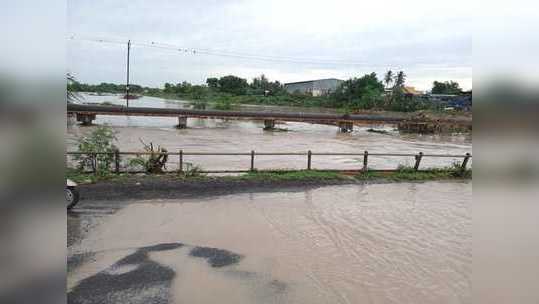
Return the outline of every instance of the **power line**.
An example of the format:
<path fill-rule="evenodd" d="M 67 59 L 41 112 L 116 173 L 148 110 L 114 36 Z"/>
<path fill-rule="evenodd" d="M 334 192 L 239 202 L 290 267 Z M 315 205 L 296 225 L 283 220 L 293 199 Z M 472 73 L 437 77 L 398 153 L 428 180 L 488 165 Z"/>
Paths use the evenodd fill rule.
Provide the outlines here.
<path fill-rule="evenodd" d="M 309 58 L 302 58 L 281 56 L 261 55 L 243 52 L 198 48 L 192 48 L 154 41 L 135 41 L 131 40 L 131 45 L 170 51 L 187 55 L 202 55 L 241 59 L 271 62 L 292 63 L 298 64 L 331 65 L 362 66 L 372 68 L 384 68 L 398 69 L 407 63 L 386 63 L 382 64 L 359 62 L 340 60 L 325 60 Z M 68 39 L 73 40 L 86 41 L 99 43 L 125 45 L 129 40 L 94 37 L 83 37 L 72 35 Z M 436 64 L 432 64 L 428 62 L 416 62 L 413 64 L 419 65 L 421 69 L 451 69 L 454 67 Z"/>
<path fill-rule="evenodd" d="M 277 62 L 284 62 L 306 64 L 316 64 L 339 65 L 365 65 L 372 66 L 374 65 L 361 62 L 352 62 L 340 60 L 331 60 L 309 59 L 289 57 L 279 56 L 261 55 L 232 51 L 226 51 L 209 49 L 195 48 L 191 48 L 153 41 L 149 42 L 135 41 L 131 40 L 131 45 L 152 48 L 174 51 L 179 53 L 196 55 L 198 54 L 223 57 L 264 61 Z M 78 37 L 73 35 L 68 38 L 71 40 L 88 41 L 100 43 L 123 44 L 127 43 L 127 41 L 99 38 L 90 38 Z"/>

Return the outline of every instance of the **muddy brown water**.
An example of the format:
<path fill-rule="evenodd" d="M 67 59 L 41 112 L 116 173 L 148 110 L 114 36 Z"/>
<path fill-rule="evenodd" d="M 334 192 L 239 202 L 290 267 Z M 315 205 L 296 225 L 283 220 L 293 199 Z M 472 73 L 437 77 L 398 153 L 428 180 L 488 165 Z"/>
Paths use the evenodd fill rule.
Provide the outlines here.
<path fill-rule="evenodd" d="M 82 200 L 68 217 L 68 303 L 396 303 L 471 303 L 471 182 L 410 183 L 330 186 L 270 192 L 244 193 L 200 198 L 119 202 Z M 270 152 L 294 152 L 312 150 L 318 152 L 374 152 L 456 154 L 471 152 L 472 145 L 470 136 L 428 136 L 399 134 L 390 126 L 357 126 L 351 134 L 340 134 L 336 127 L 301 123 L 287 123 L 279 125 L 288 132 L 264 132 L 260 122 L 190 119 L 186 130 L 175 130 L 175 118 L 99 116 L 96 124 L 111 124 L 117 133 L 120 150 L 141 150 L 140 140 L 165 146 L 169 151 L 246 152 L 251 150 Z M 185 160 L 201 165 L 205 169 L 247 169 L 251 163 L 249 157 L 191 156 Z M 305 168 L 306 157 L 259 156 L 254 163 L 257 168 Z M 362 164 L 362 157 L 336 156 L 313 156 L 313 168 L 359 168 Z M 370 157 L 370 168 L 393 168 L 400 164 L 413 165 L 413 158 Z M 76 150 L 76 137 L 90 133 L 96 127 L 82 127 L 72 124 L 67 129 L 67 150 Z M 140 106 L 187 107 L 189 103 L 145 97 L 132 102 Z M 454 159 L 423 159 L 424 167 L 450 165 Z M 123 103 L 117 96 L 87 96 L 88 101 Z M 389 131 L 389 135 L 366 132 L 372 127 Z M 175 169 L 178 161 L 171 158 L 168 168 Z M 270 112 L 275 107 L 256 107 Z"/>
<path fill-rule="evenodd" d="M 88 259 L 68 272 L 68 299 L 75 299 L 82 294 L 87 296 L 86 303 L 94 303 L 93 297 L 101 294 L 102 299 L 120 299 L 132 303 L 144 303 L 159 296 L 163 303 L 441 303 L 471 303 L 471 204 L 472 182 L 428 182 L 414 183 L 328 186 L 315 189 L 298 189 L 294 191 L 234 194 L 202 199 L 132 201 L 111 214 L 99 213 L 98 223 L 84 233 L 82 237 L 68 248 L 69 255 L 91 255 Z M 239 258 L 221 267 L 213 267 L 207 259 L 189 254 L 199 246 L 218 249 Z M 81 216 L 106 205 L 98 202 L 82 202 L 77 211 Z M 108 283 L 92 291 L 92 283 L 106 277 Z M 154 278 L 163 273 L 162 284 L 148 282 L 149 278 Z M 111 288 L 115 278 L 121 278 L 117 288 Z M 149 285 L 139 285 L 137 278 Z M 125 261 L 138 259 L 140 264 Z M 142 275 L 146 270 L 154 276 Z"/>
<path fill-rule="evenodd" d="M 366 150 L 372 153 L 401 153 L 464 154 L 472 150 L 471 135 L 433 135 L 401 134 L 391 125 L 375 125 L 355 126 L 354 132 L 343 134 L 334 126 L 290 122 L 277 124 L 277 127 L 288 131 L 263 131 L 263 122 L 247 121 L 199 119 L 189 118 L 187 129 L 178 130 L 173 127 L 177 122 L 177 118 L 148 117 L 98 116 L 95 123 L 112 125 L 117 133 L 117 146 L 123 151 L 142 151 L 141 140 L 147 143 L 151 142 L 155 145 L 161 145 L 169 151 L 214 152 L 242 152 L 247 153 L 253 150 L 261 152 L 305 152 L 309 150 L 316 152 L 336 152 L 361 153 Z M 201 166 L 204 170 L 235 170 L 248 169 L 250 165 L 250 156 L 187 156 L 185 161 Z M 306 156 L 256 156 L 255 167 L 259 169 L 301 169 L 306 167 Z M 364 161 L 362 156 L 313 156 L 312 163 L 313 168 L 324 169 L 360 169 Z M 392 169 L 400 165 L 414 165 L 413 157 L 378 157 L 370 156 L 369 167 L 380 169 Z M 132 102 L 133 105 L 148 107 L 190 107 L 189 103 L 184 101 L 172 101 L 149 97 L 143 97 Z M 69 124 L 67 132 L 67 145 L 69 150 L 76 150 L 76 138 L 91 132 L 96 126 L 82 127 L 75 124 Z M 422 167 L 444 167 L 462 159 L 425 158 L 422 161 Z M 84 95 L 87 102 L 98 102 L 107 101 L 117 104 L 122 104 L 126 102 L 117 96 L 94 96 Z M 254 106 L 246 106 L 249 110 L 272 111 L 286 111 L 288 107 Z M 177 156 L 171 156 L 168 169 L 177 170 L 179 161 Z M 331 111 L 330 109 L 308 108 L 298 109 L 307 112 Z M 366 132 L 370 128 L 385 130 L 390 134 L 383 134 Z"/>

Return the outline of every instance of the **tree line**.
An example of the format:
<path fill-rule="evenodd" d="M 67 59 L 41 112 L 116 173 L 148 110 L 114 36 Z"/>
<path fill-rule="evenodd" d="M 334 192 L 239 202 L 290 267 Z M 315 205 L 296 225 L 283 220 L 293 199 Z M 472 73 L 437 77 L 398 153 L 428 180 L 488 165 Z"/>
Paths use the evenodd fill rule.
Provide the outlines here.
<path fill-rule="evenodd" d="M 351 78 L 343 82 L 332 92 L 324 96 L 315 97 L 300 93 L 288 93 L 283 84 L 278 81 L 271 81 L 263 74 L 248 81 L 247 79 L 231 75 L 207 78 L 205 85 L 195 85 L 185 81 L 178 83 L 165 83 L 163 88 L 144 87 L 134 84 L 129 86 L 131 93 L 170 98 L 178 98 L 198 101 L 198 106 L 203 107 L 206 101 L 217 102 L 224 108 L 229 108 L 231 103 L 248 103 L 309 106 L 321 106 L 346 109 L 352 111 L 358 109 L 374 109 L 400 111 L 413 111 L 430 108 L 434 105 L 423 98 L 409 94 L 405 91 L 406 75 L 403 71 L 394 72 L 389 70 L 380 79 L 375 72 L 358 77 Z M 75 91 L 114 93 L 125 93 L 125 86 L 111 83 L 103 83 L 96 85 L 84 84 L 73 80 L 68 82 L 68 90 Z M 444 82 L 434 81 L 432 90 L 432 94 L 459 94 L 463 92 L 455 81 Z"/>
<path fill-rule="evenodd" d="M 81 83 L 73 79 L 68 82 L 67 87 L 68 91 L 77 92 L 87 92 L 110 93 L 125 93 L 126 89 L 125 84 L 104 83 L 96 84 L 96 85 Z M 130 84 L 129 88 L 130 93 L 139 93 L 137 94 L 144 93 L 145 89 L 149 89 L 148 87 L 144 87 L 136 84 Z"/>
<path fill-rule="evenodd" d="M 206 79 L 206 85 L 193 85 L 185 81 L 181 83 L 174 84 L 170 83 L 165 83 L 163 92 L 169 94 L 193 94 L 197 95 L 207 93 L 207 91 L 223 93 L 234 95 L 262 95 L 266 93 L 269 94 L 276 95 L 285 93 L 283 84 L 278 81 L 270 81 L 263 73 L 261 76 L 253 78 L 253 80 L 249 83 L 246 79 L 231 75 L 225 76 L 218 78 L 214 77 Z"/>

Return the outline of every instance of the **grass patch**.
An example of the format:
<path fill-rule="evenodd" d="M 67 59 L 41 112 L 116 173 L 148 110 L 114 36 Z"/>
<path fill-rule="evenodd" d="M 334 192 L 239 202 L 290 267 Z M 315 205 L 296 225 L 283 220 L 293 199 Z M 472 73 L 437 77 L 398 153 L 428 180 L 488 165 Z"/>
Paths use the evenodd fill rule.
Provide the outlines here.
<path fill-rule="evenodd" d="M 311 170 L 298 170 L 294 171 L 290 170 L 262 171 L 255 171 L 233 176 L 208 176 L 202 173 L 194 174 L 179 174 L 174 172 L 159 174 L 145 174 L 138 176 L 142 179 L 164 178 L 177 180 L 179 182 L 207 182 L 213 180 L 228 181 L 232 182 L 237 181 L 256 181 L 279 182 L 308 181 L 318 182 L 327 181 L 348 181 L 352 180 L 361 181 L 391 181 L 395 182 L 416 181 L 443 180 L 463 180 L 472 178 L 472 170 L 470 169 L 463 171 L 456 167 L 430 169 L 426 169 L 417 171 L 410 167 L 399 167 L 398 171 L 388 172 L 381 172 L 373 171 L 361 172 L 353 176 L 346 175 L 339 172 L 334 172 Z M 95 175 L 92 173 L 82 173 L 73 169 L 67 169 L 65 176 L 79 184 L 86 184 L 107 181 L 111 182 L 127 180 L 135 175 L 131 173 L 127 173 L 115 174 L 114 173 Z"/>
<path fill-rule="evenodd" d="M 244 180 L 257 180 L 280 181 L 300 181 L 311 180 L 315 181 L 330 180 L 342 180 L 349 179 L 344 175 L 337 172 L 331 172 L 311 170 L 300 170 L 296 171 L 255 171 L 247 173 L 237 177 Z"/>
<path fill-rule="evenodd" d="M 397 171 L 391 172 L 382 172 L 368 171 L 364 173 L 363 172 L 356 175 L 355 178 L 359 180 L 376 180 L 378 179 L 394 181 L 417 181 L 438 180 L 461 179 L 472 179 L 472 169 L 462 170 L 458 166 L 454 166 L 445 168 L 432 168 L 419 170 L 417 171 L 411 167 L 400 166 Z"/>
<path fill-rule="evenodd" d="M 202 174 L 180 174 L 173 172 L 161 174 L 146 174 L 139 176 L 142 178 L 151 178 L 160 177 L 174 179 L 181 181 L 203 182 L 211 180 L 236 181 L 268 181 L 272 182 L 287 181 L 324 181 L 349 180 L 349 177 L 337 172 L 330 172 L 311 170 L 299 170 L 297 171 L 255 171 L 246 173 L 241 175 L 231 176 L 209 176 Z M 114 174 L 114 173 L 96 175 L 92 173 L 83 173 L 74 169 L 67 169 L 66 173 L 66 177 L 79 184 L 89 184 L 104 181 L 120 181 L 125 180 L 135 174 L 129 173 Z"/>
<path fill-rule="evenodd" d="M 66 178 L 71 180 L 79 184 L 86 183 L 94 183 L 101 179 L 100 176 L 92 174 L 87 173 L 83 173 L 78 170 L 77 170 L 70 168 L 66 169 Z"/>
<path fill-rule="evenodd" d="M 81 172 L 78 170 L 70 168 L 66 168 L 66 178 L 71 180 L 79 184 L 84 184 L 95 183 L 99 181 L 116 181 L 123 180 L 127 178 L 133 174 L 126 173 L 122 173 L 118 174 L 110 173 L 95 174 L 91 173 Z"/>

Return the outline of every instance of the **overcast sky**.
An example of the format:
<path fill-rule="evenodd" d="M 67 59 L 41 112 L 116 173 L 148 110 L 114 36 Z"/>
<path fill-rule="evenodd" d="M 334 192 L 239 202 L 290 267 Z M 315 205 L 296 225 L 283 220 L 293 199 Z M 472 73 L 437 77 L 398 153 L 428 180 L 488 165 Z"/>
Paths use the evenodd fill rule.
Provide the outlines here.
<path fill-rule="evenodd" d="M 181 82 L 204 83 L 206 78 L 232 74 L 250 79 L 263 73 L 271 79 L 286 82 L 332 77 L 344 79 L 374 72 L 382 76 L 388 69 L 406 71 L 408 84 L 422 90 L 430 89 L 433 81 L 456 80 L 465 90 L 472 87 L 472 13 L 467 1 L 359 1 L 334 0 L 330 1 L 284 0 L 215 1 L 211 0 L 183 1 L 159 0 L 150 1 L 132 0 L 68 0 L 68 39 L 68 58 L 68 69 L 79 81 L 91 83 L 110 82 L 125 83 L 126 44 L 100 43 L 80 39 L 103 39 L 121 42 L 130 39 L 134 42 L 131 51 L 131 83 L 160 87 L 165 82 Z M 153 42 L 190 49 L 211 50 L 215 53 L 235 53 L 271 57 L 271 60 L 219 56 L 142 46 Z"/>

